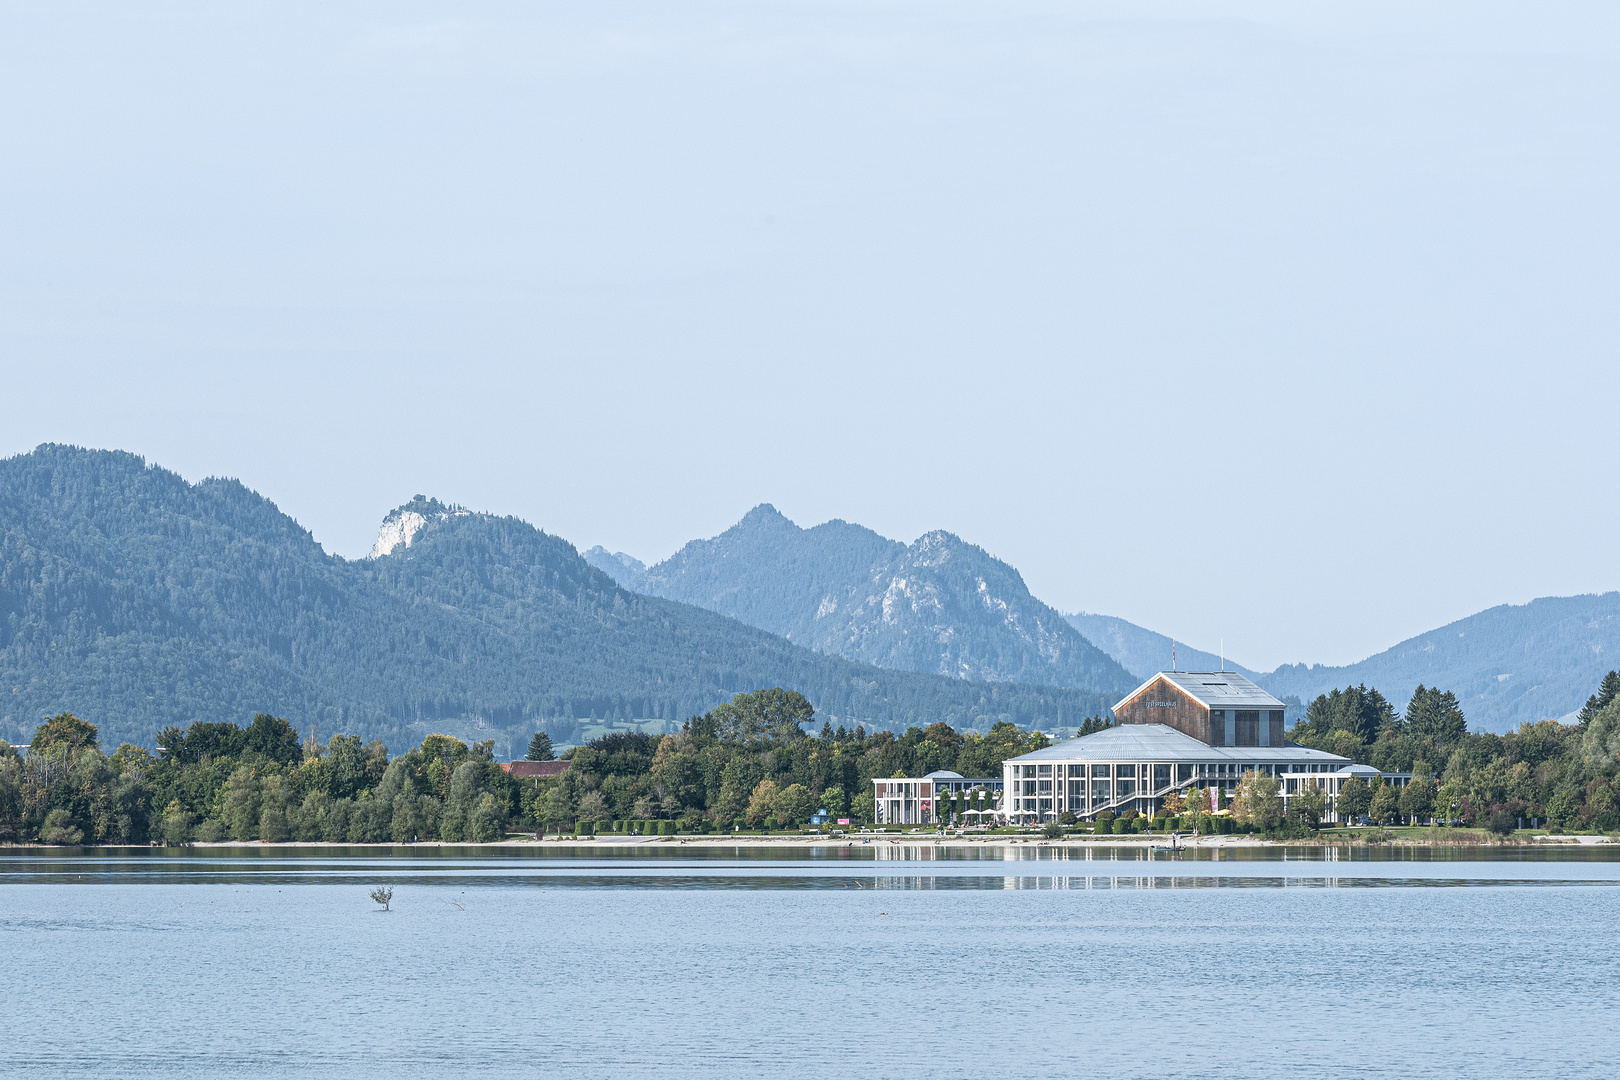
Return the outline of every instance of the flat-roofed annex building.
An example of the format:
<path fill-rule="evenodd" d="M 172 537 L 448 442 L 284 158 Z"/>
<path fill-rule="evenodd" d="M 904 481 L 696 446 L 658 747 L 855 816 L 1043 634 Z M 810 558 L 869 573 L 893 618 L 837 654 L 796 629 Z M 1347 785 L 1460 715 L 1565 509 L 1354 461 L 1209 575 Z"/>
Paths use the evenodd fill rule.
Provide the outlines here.
<path fill-rule="evenodd" d="M 1000 798 L 1002 782 L 999 778 L 968 778 L 949 770 L 936 770 L 921 778 L 874 778 L 874 823 L 880 825 L 938 824 L 940 818 L 942 797 L 955 795 L 980 808 L 970 812 L 991 814 L 1001 811 Z"/>
<path fill-rule="evenodd" d="M 1355 775 L 1369 782 L 1379 771 L 1334 754 L 1286 742 L 1282 735 L 1283 703 L 1235 673 L 1159 672 L 1114 707 L 1115 725 L 1088 736 L 1062 742 L 1004 762 L 1005 814 L 1013 822 L 1046 822 L 1066 811 L 1086 820 L 1105 810 L 1153 815 L 1167 795 L 1193 787 L 1220 789 L 1229 799 L 1244 773 L 1252 771 L 1277 777 L 1284 800 L 1309 788 L 1321 789 L 1328 797 L 1330 812 L 1342 783 Z"/>

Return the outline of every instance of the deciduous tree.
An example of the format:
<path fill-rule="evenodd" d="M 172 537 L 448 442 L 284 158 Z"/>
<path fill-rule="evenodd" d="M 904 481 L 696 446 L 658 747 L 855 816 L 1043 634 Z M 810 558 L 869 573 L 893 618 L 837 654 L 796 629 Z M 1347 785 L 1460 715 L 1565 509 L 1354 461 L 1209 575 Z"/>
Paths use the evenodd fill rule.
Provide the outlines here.
<path fill-rule="evenodd" d="M 1336 810 L 1340 817 L 1352 823 L 1369 813 L 1372 799 L 1372 792 L 1368 784 L 1359 778 L 1353 776 L 1342 784 L 1336 802 Z"/>
<path fill-rule="evenodd" d="M 1271 829 L 1282 821 L 1283 810 L 1278 781 L 1274 777 L 1255 771 L 1248 771 L 1240 780 L 1232 808 L 1233 818 L 1242 824 L 1251 825 L 1257 829 Z"/>

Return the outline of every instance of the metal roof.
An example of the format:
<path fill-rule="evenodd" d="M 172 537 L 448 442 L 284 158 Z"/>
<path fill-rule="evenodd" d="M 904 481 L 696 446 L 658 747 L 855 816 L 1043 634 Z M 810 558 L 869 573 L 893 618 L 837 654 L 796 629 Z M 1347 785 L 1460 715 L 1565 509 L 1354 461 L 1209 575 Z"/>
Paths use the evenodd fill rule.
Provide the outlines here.
<path fill-rule="evenodd" d="M 1209 709 L 1283 709 L 1286 705 L 1242 675 L 1232 672 L 1199 673 L 1175 671 L 1160 671 L 1149 678 L 1114 706 L 1115 710 L 1121 708 L 1159 679 L 1165 679 Z"/>
<path fill-rule="evenodd" d="M 1214 747 L 1162 724 L 1117 724 L 1101 731 L 1076 739 L 1066 740 L 1021 756 L 1008 759 L 1009 763 L 1105 761 L 1141 762 L 1286 763 L 1304 763 L 1330 765 L 1336 770 L 1354 765 L 1351 759 L 1291 743 L 1282 746 Z"/>

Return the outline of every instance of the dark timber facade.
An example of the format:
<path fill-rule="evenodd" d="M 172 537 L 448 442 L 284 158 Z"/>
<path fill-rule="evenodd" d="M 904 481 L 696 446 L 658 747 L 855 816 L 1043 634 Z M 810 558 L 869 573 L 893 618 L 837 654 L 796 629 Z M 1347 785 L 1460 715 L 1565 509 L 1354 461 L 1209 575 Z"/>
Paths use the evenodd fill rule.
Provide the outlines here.
<path fill-rule="evenodd" d="M 1114 706 L 1115 721 L 1122 724 L 1162 724 L 1214 747 L 1280 747 L 1284 745 L 1284 704 L 1239 674 L 1226 672 L 1214 673 L 1160 672 Z"/>

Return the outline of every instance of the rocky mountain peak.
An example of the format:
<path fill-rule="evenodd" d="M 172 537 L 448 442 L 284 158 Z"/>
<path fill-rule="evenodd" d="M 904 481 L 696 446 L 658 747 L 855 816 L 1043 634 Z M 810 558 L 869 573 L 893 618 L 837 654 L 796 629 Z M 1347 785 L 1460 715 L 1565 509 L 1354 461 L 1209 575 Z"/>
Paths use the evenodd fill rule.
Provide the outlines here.
<path fill-rule="evenodd" d="M 418 494 L 409 502 L 390 512 L 381 523 L 376 541 L 367 558 L 374 559 L 384 557 L 400 547 L 409 547 L 417 534 L 427 525 L 454 517 L 471 515 L 471 511 L 459 506 L 450 506 Z"/>

